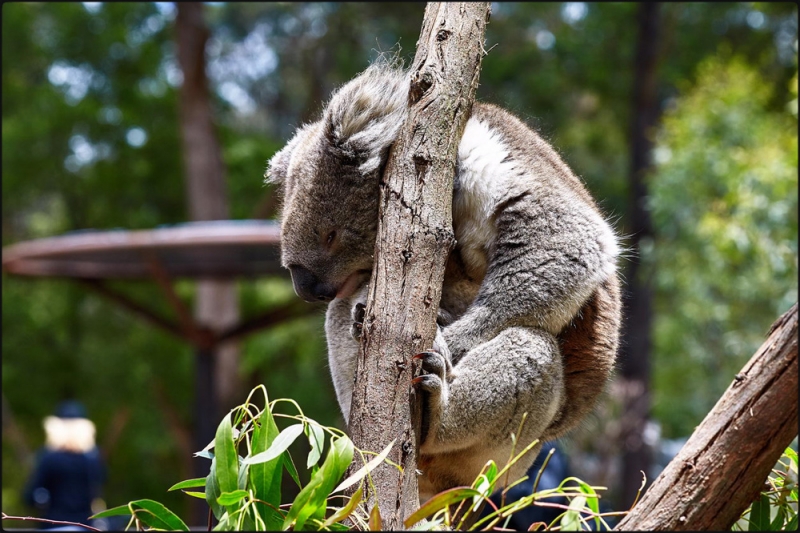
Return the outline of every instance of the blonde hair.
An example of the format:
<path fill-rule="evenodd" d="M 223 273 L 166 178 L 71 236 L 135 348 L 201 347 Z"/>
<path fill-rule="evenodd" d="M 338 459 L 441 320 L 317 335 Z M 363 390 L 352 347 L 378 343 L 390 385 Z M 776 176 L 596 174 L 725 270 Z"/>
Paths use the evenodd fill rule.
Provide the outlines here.
<path fill-rule="evenodd" d="M 96 430 L 93 422 L 85 418 L 61 418 L 53 416 L 49 416 L 45 418 L 43 423 L 46 435 L 46 439 L 45 446 L 53 450 L 80 453 L 88 452 L 95 447 L 95 434 Z"/>

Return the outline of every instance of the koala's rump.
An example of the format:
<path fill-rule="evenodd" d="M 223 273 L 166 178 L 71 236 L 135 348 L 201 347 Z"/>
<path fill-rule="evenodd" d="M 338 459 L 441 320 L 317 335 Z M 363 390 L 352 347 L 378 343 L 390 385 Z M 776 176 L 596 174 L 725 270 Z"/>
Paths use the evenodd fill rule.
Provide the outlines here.
<path fill-rule="evenodd" d="M 543 436 L 543 440 L 552 440 L 563 435 L 592 410 L 597 398 L 602 393 L 614 367 L 617 349 L 621 316 L 621 302 L 618 276 L 614 275 L 603 281 L 582 307 L 580 311 L 572 321 L 558 336 L 564 369 L 565 396 L 570 399 L 565 404 L 559 417 L 552 423 Z"/>

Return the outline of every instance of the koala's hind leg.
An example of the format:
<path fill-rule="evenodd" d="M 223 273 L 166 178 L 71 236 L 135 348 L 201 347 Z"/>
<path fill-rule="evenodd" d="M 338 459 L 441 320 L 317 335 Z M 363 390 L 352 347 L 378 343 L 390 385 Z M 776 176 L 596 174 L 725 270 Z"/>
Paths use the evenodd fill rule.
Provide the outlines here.
<path fill-rule="evenodd" d="M 481 466 L 487 459 L 493 459 L 502 465 L 508 458 L 511 442 L 510 433 L 517 433 L 523 414 L 528 414 L 519 439 L 518 451 L 535 439 L 540 437 L 562 407 L 564 386 L 561 356 L 555 337 L 539 328 L 513 327 L 504 330 L 494 338 L 471 349 L 451 368 L 447 352 L 436 357 L 436 351 L 422 356 L 424 369 L 428 374 L 417 380 L 417 385 L 424 393 L 424 434 L 420 450 L 422 454 L 438 454 L 473 448 Z"/>

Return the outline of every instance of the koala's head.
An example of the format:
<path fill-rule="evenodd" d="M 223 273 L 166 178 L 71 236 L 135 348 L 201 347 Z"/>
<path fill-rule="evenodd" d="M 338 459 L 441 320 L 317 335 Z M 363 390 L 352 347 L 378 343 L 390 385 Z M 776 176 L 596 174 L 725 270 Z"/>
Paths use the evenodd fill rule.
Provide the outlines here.
<path fill-rule="evenodd" d="M 378 218 L 379 182 L 389 149 L 405 119 L 407 110 L 408 82 L 405 71 L 380 63 L 371 67 L 335 92 L 325 109 L 321 120 L 301 127 L 286 146 L 268 162 L 267 181 L 280 185 L 283 195 L 281 230 L 282 265 L 290 270 L 295 290 L 306 301 L 329 301 L 336 297 L 347 297 L 369 278 L 372 268 Z"/>

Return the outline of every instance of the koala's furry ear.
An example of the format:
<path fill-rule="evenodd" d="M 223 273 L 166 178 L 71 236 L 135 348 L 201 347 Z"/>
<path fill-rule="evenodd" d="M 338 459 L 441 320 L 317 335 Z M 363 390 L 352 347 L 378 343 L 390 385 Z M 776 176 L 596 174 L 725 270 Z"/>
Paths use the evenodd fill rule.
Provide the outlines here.
<path fill-rule="evenodd" d="M 284 183 L 288 172 L 288 168 L 291 157 L 290 145 L 287 145 L 275 154 L 267 163 L 267 168 L 264 175 L 265 183 L 280 186 Z"/>
<path fill-rule="evenodd" d="M 394 142 L 407 114 L 409 85 L 408 73 L 401 68 L 394 62 L 378 61 L 335 92 L 325 110 L 323 118 L 324 131 L 332 146 L 340 150 L 343 156 L 359 161 L 359 170 L 364 175 L 370 174 L 381 166 L 390 145 Z"/>
<path fill-rule="evenodd" d="M 266 183 L 281 186 L 284 184 L 288 175 L 293 153 L 302 142 L 312 128 L 313 124 L 301 126 L 290 141 L 267 162 L 267 168 L 264 177 Z"/>

